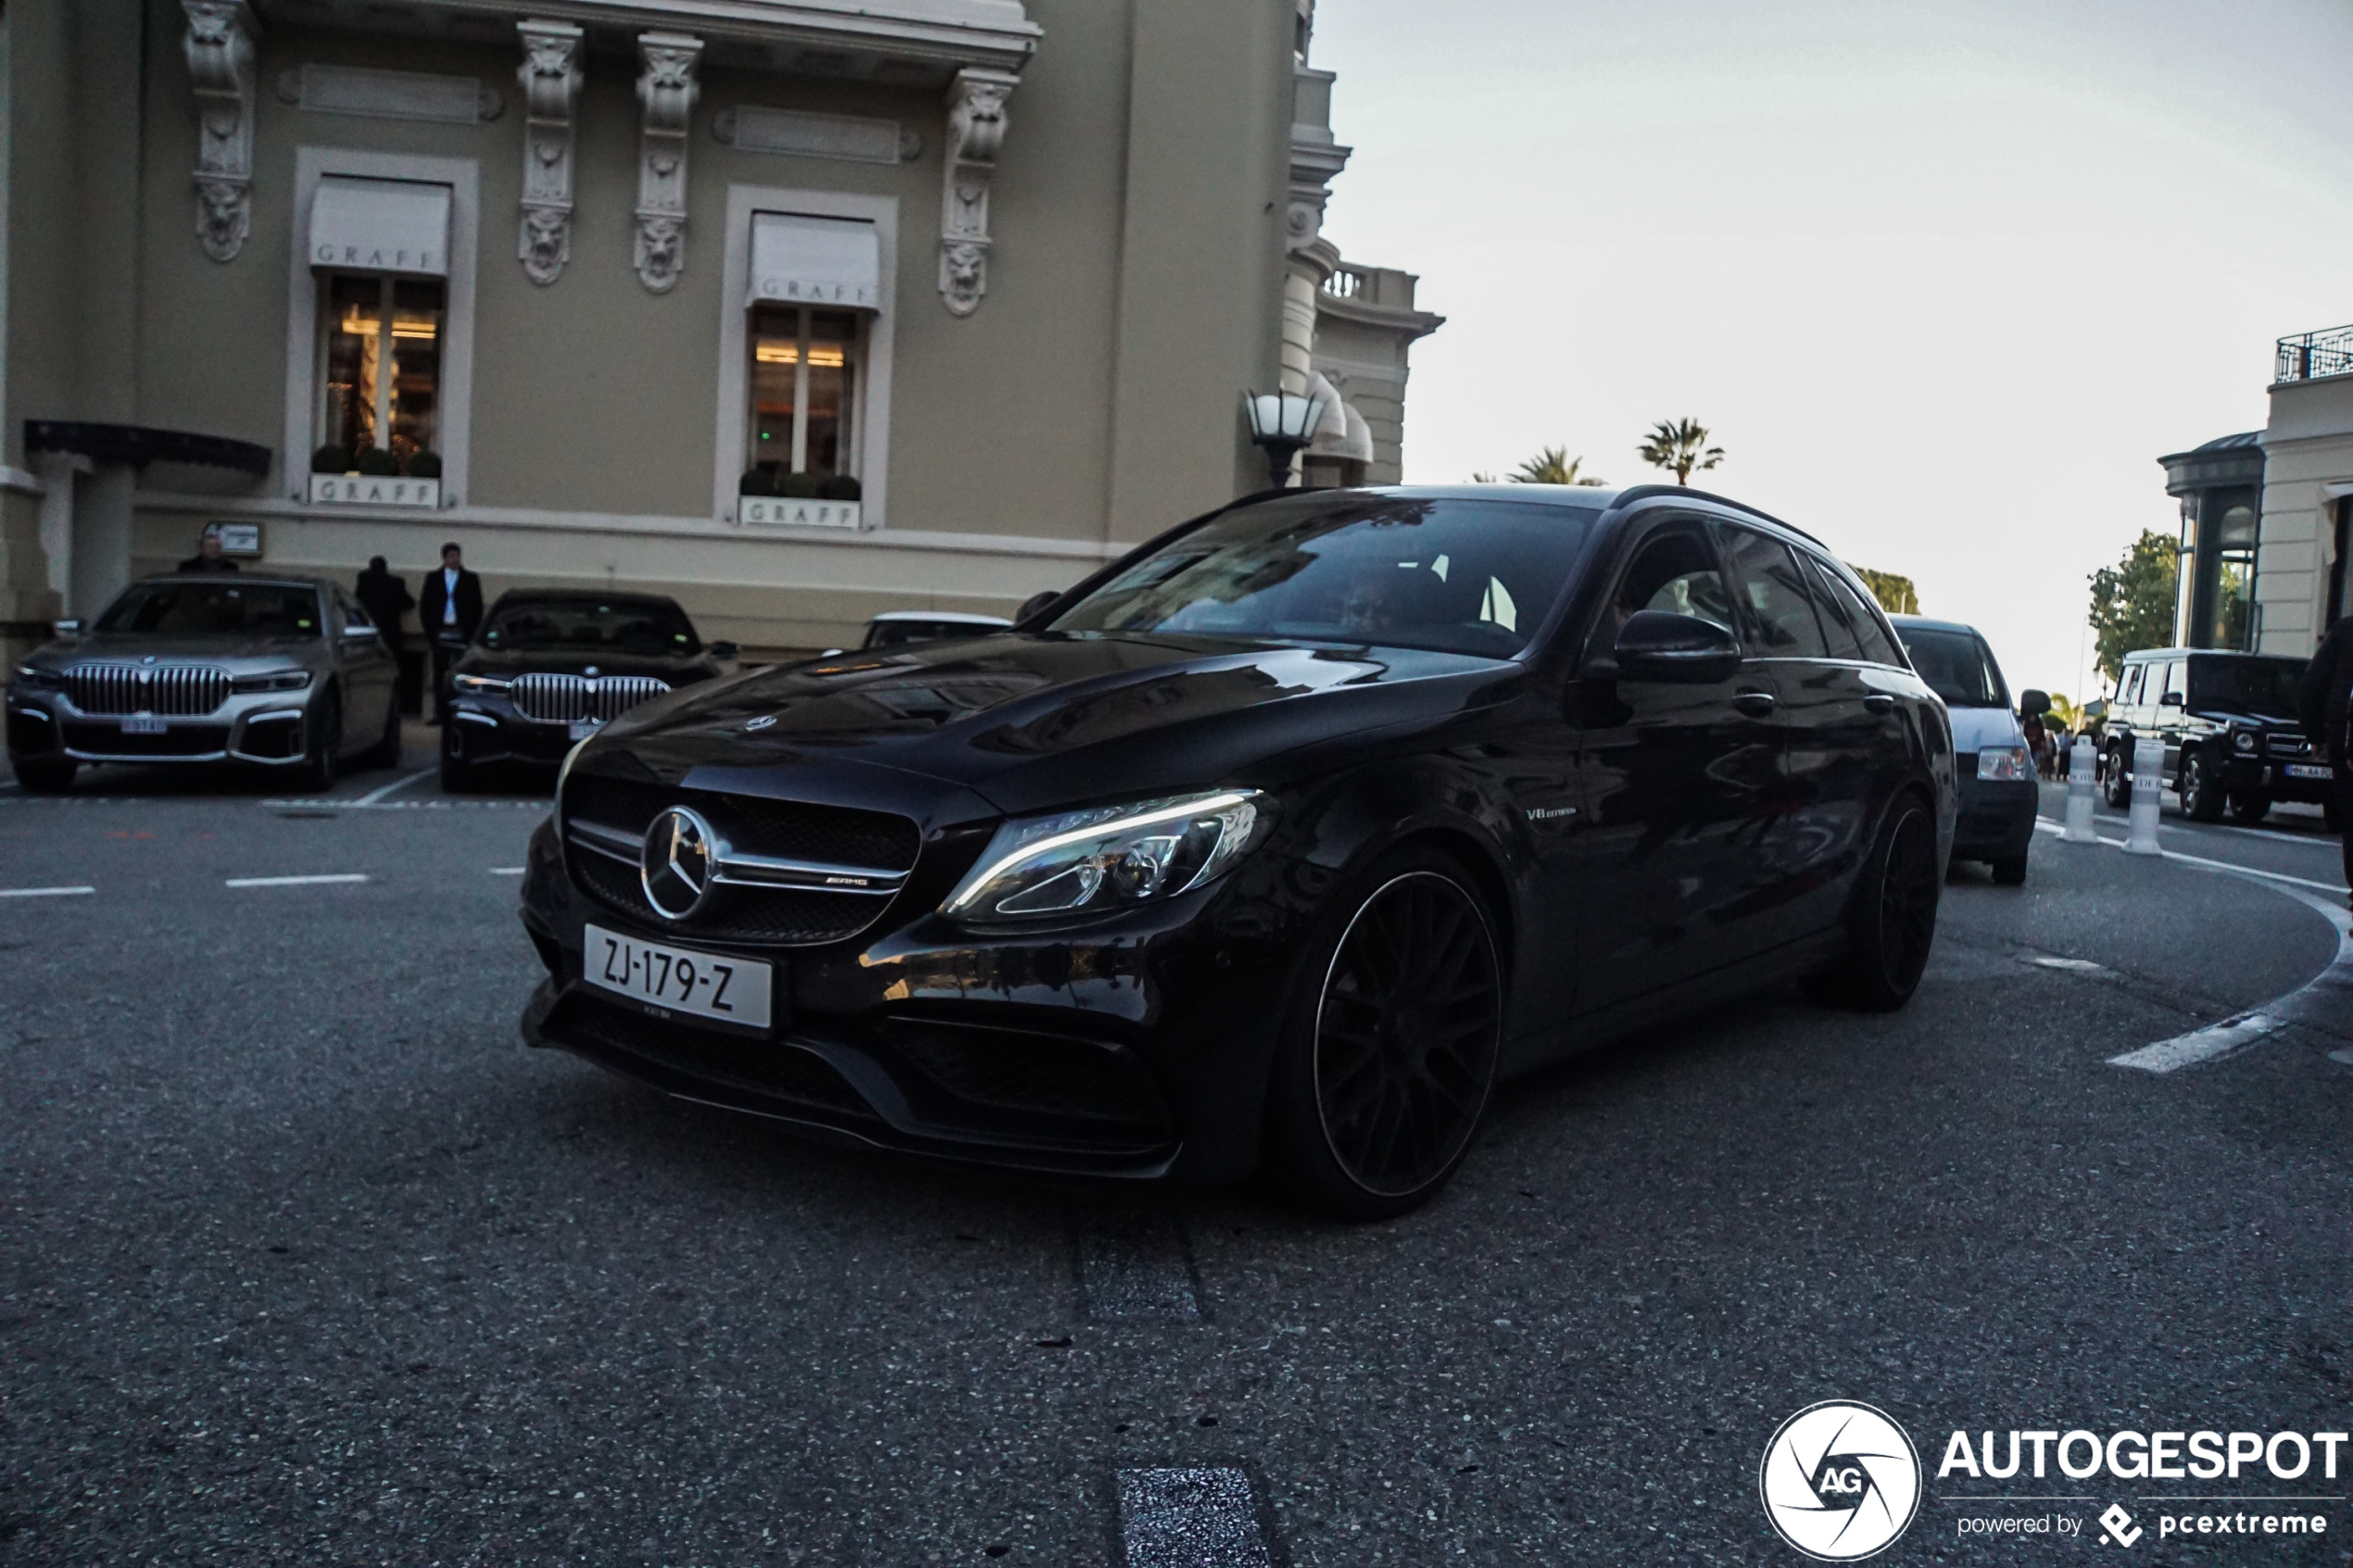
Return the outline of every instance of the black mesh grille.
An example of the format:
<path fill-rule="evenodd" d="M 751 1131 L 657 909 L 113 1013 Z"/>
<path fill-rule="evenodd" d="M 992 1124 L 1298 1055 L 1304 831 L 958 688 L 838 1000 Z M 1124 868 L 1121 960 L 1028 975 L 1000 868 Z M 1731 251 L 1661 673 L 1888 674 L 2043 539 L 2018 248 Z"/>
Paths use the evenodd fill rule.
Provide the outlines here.
<path fill-rule="evenodd" d="M 749 854 L 900 872 L 912 869 L 920 847 L 920 832 L 914 821 L 893 813 L 774 799 L 760 797 L 682 789 L 602 776 L 575 774 L 566 784 L 564 816 L 640 835 L 659 810 L 673 804 L 687 806 L 701 813 L 734 849 Z"/>
<path fill-rule="evenodd" d="M 100 755 L 163 759 L 207 756 L 226 750 L 228 725 L 174 725 L 162 734 L 122 734 L 118 724 L 68 723 L 64 726 L 67 746 L 71 750 Z"/>
<path fill-rule="evenodd" d="M 878 1121 L 862 1098 L 829 1065 L 812 1052 L 781 1042 L 749 1041 L 688 1025 L 656 1020 L 573 992 L 560 1001 L 541 1027 L 549 1037 L 623 1053 L 658 1068 L 795 1105 L 829 1111 L 835 1120 Z"/>
<path fill-rule="evenodd" d="M 1139 1066 L 1124 1053 L 1091 1043 L 1042 1035 L 895 1020 L 885 1025 L 884 1035 L 902 1058 L 950 1095 L 973 1104 L 1049 1116 L 1114 1123 L 1158 1133 L 1166 1127 L 1163 1101 Z"/>
<path fill-rule="evenodd" d="M 703 937 L 785 945 L 812 945 L 845 939 L 870 925 L 887 905 L 888 896 L 803 892 L 795 890 L 716 887 L 692 919 L 673 928 L 657 915 L 645 897 L 638 868 L 575 846 L 569 855 L 578 879 L 592 896 L 655 928 L 669 928 Z"/>

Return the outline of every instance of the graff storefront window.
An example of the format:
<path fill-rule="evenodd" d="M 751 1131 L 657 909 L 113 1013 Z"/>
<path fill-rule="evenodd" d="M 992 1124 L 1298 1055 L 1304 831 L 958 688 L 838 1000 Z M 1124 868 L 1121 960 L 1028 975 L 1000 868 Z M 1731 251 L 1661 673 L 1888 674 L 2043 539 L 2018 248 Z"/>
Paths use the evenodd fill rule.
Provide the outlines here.
<path fill-rule="evenodd" d="M 843 475 L 857 472 L 853 421 L 859 357 L 859 319 L 851 312 L 761 305 L 752 313 L 750 465 L 778 474 Z"/>
<path fill-rule="evenodd" d="M 371 463 L 360 455 L 387 450 L 401 472 L 411 472 L 417 456 L 437 452 L 436 423 L 447 284 L 435 279 L 347 274 L 332 276 L 323 294 L 321 341 L 323 401 L 320 443 L 349 455 L 349 466 L 367 471 Z"/>

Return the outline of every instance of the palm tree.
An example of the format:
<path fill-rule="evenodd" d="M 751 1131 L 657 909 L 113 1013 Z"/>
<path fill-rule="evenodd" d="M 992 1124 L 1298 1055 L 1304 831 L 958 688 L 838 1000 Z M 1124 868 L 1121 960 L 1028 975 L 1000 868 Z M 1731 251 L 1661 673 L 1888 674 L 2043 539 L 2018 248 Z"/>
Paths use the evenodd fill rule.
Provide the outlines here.
<path fill-rule="evenodd" d="M 1574 458 L 1567 457 L 1565 446 L 1541 448 L 1537 456 L 1523 462 L 1509 477 L 1513 483 L 1594 486 L 1605 485 L 1607 482 L 1597 477 L 1580 477 L 1581 455 Z"/>
<path fill-rule="evenodd" d="M 1658 421 L 1640 447 L 1640 456 L 1652 466 L 1673 470 L 1679 484 L 1688 484 L 1689 475 L 1694 469 L 1709 470 L 1718 466 L 1726 455 L 1721 447 L 1707 445 L 1711 432 L 1688 417 L 1679 421 Z"/>

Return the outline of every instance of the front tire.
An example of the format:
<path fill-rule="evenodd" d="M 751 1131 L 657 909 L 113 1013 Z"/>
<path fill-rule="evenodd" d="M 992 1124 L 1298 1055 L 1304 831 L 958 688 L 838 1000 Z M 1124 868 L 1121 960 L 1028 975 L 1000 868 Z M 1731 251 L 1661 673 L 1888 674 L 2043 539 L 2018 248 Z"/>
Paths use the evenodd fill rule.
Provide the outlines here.
<path fill-rule="evenodd" d="M 473 788 L 478 770 L 476 766 L 465 760 L 462 754 L 462 738 L 455 723 L 444 726 L 439 766 L 439 783 L 443 793 L 452 795 L 466 793 Z"/>
<path fill-rule="evenodd" d="M 1409 847 L 1383 857 L 1328 913 L 1295 972 L 1275 1066 L 1270 1121 L 1274 1154 L 1310 1205 L 1342 1218 L 1365 1222 L 1394 1217 L 1420 1206 L 1445 1185 L 1467 1153 L 1486 1107 L 1499 1063 L 1506 989 L 1491 916 L 1471 879 L 1455 860 L 1432 849 Z"/>
<path fill-rule="evenodd" d="M 2203 822 L 2214 822 L 2221 820 L 2227 801 L 2226 793 L 2212 766 L 2199 751 L 2188 751 L 2183 759 L 2178 791 L 2185 812 L 2192 820 Z"/>
<path fill-rule="evenodd" d="M 35 796 L 57 796 L 69 793 L 79 766 L 70 759 L 11 759 L 13 772 L 25 793 Z"/>
<path fill-rule="evenodd" d="M 2015 856 L 1997 859 L 1991 862 L 1992 880 L 1998 885 L 2012 886 L 2022 885 L 2027 879 L 2028 855 L 2022 852 Z"/>
<path fill-rule="evenodd" d="M 308 743 L 299 776 L 302 787 L 321 795 L 333 788 L 341 776 L 340 748 L 342 734 L 340 698 L 330 690 L 309 709 Z"/>
<path fill-rule="evenodd" d="M 2272 805 L 2267 795 L 2247 794 L 2232 797 L 2230 804 L 2231 815 L 2234 821 L 2244 825 L 2259 824 L 2267 818 Z"/>
<path fill-rule="evenodd" d="M 1903 1006 L 1918 988 L 1932 947 L 1941 885 L 1934 823 L 1926 806 L 1916 797 L 1906 795 L 1894 803 L 1858 878 L 1848 916 L 1850 952 L 1838 964 L 1816 976 L 1806 987 L 1816 997 L 1865 1010 L 1892 1011 Z"/>
<path fill-rule="evenodd" d="M 399 766 L 402 752 L 401 716 L 397 695 L 396 691 L 388 699 L 387 713 L 382 735 L 376 744 L 356 759 L 356 767 L 371 770 L 392 769 Z"/>

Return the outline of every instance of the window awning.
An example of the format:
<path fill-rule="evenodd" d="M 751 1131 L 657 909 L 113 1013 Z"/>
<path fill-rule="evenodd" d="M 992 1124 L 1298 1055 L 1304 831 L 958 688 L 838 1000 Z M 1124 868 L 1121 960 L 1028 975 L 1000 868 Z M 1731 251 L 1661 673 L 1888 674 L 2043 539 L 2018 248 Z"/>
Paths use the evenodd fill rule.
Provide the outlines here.
<path fill-rule="evenodd" d="M 448 185 L 418 182 L 330 176 L 321 179 L 312 204 L 309 256 L 313 266 L 447 277 L 451 190 Z"/>
<path fill-rule="evenodd" d="M 756 213 L 753 220 L 749 305 L 777 303 L 877 310 L 882 307 L 878 238 L 872 222 L 774 213 Z"/>

